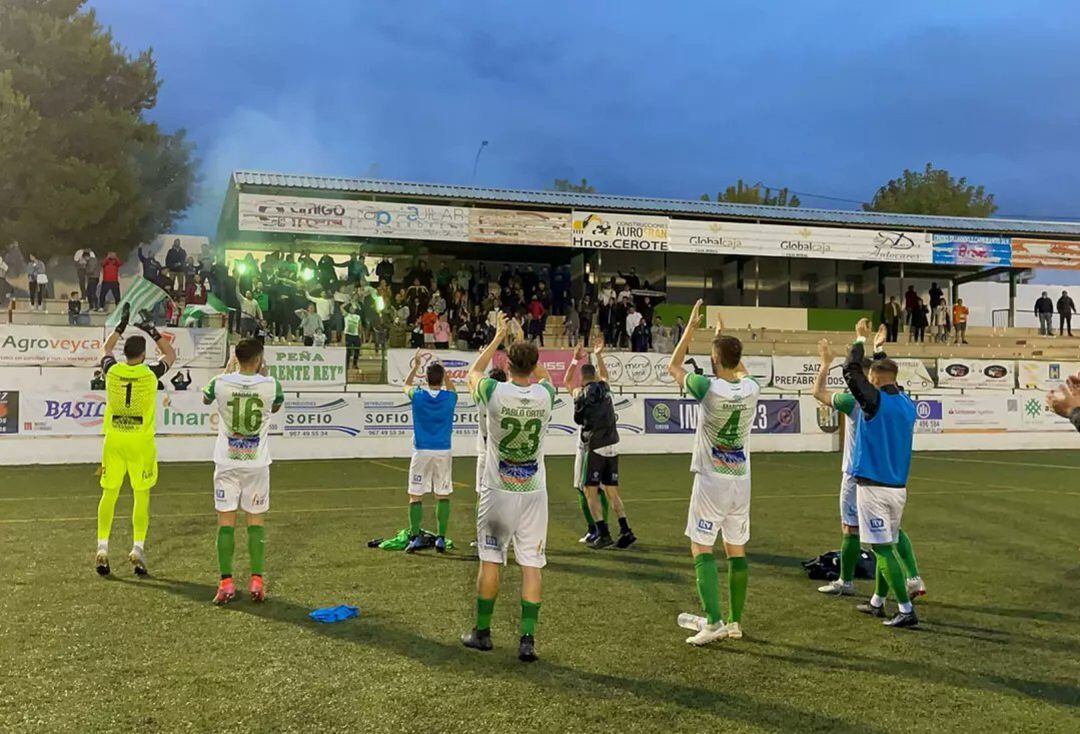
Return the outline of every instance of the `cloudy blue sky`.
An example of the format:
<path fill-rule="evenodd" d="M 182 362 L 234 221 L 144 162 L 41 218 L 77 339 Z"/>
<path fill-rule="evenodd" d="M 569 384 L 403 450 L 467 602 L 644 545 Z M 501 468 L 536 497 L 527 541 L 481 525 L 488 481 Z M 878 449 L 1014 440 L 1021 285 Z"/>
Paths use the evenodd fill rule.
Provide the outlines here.
<path fill-rule="evenodd" d="M 588 177 L 602 192 L 692 198 L 741 178 L 844 199 L 865 200 L 888 178 L 929 161 L 984 185 L 998 196 L 1001 215 L 1080 218 L 1080 93 L 1080 7 L 1066 1 L 861 3 L 824 0 L 813 2 L 658 2 L 654 0 L 473 2 L 228 0 L 92 0 L 101 20 L 130 51 L 153 47 L 164 83 L 153 117 L 167 128 L 185 127 L 198 145 L 203 177 L 199 200 L 179 229 L 194 234 L 212 234 L 228 173 L 237 168 L 542 189 L 555 177 Z M 804 197 L 804 205 L 850 208 L 857 204 Z M 473 180 L 473 160 L 480 140 L 490 141 Z"/>

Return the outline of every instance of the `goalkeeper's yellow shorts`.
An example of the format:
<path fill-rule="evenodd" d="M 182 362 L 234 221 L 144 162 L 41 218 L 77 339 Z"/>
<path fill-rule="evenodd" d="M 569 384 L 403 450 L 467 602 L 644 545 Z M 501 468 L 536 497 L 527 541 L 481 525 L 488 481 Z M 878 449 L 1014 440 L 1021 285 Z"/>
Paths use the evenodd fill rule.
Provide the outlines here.
<path fill-rule="evenodd" d="M 136 491 L 146 491 L 156 485 L 158 477 L 156 446 L 153 439 L 132 439 L 111 437 L 107 435 L 104 440 L 100 485 L 103 489 L 117 490 L 122 486 L 125 475 L 129 476 L 132 489 Z"/>

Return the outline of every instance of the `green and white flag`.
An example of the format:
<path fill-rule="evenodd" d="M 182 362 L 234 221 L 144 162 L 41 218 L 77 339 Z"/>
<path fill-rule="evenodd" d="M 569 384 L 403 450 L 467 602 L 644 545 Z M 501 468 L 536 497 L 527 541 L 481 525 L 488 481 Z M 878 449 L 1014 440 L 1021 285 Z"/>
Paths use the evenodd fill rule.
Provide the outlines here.
<path fill-rule="evenodd" d="M 139 276 L 134 279 L 114 311 L 110 313 L 106 320 L 106 325 L 113 328 L 119 323 L 124 304 L 129 304 L 132 324 L 141 320 L 139 314 L 141 310 L 152 311 L 159 303 L 169 298 L 168 294 L 162 289 L 153 283 Z"/>
<path fill-rule="evenodd" d="M 203 304 L 188 304 L 181 315 L 180 326 L 188 326 L 199 321 L 203 315 L 225 314 L 227 311 L 227 307 L 224 302 L 212 293 L 207 293 L 207 303 Z"/>

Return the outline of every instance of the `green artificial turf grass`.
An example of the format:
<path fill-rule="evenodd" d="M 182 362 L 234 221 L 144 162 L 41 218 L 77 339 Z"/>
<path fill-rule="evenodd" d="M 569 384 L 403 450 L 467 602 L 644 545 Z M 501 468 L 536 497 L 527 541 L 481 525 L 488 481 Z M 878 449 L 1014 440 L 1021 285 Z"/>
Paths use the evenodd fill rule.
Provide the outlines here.
<path fill-rule="evenodd" d="M 0 731 L 549 731 L 553 732 L 856 731 L 1080 731 L 1080 452 L 959 453 L 916 456 L 905 518 L 930 595 L 916 603 L 923 625 L 916 631 L 892 631 L 853 610 L 857 598 L 825 598 L 805 576 L 798 562 L 839 546 L 839 455 L 761 454 L 754 456 L 750 585 L 742 639 L 691 649 L 674 621 L 679 611 L 699 612 L 684 526 L 690 482 L 687 456 L 622 456 L 623 495 L 639 545 L 627 551 L 590 551 L 577 542 L 584 529 L 565 456 L 547 459 L 551 512 L 536 664 L 516 661 L 519 573 L 511 561 L 495 611 L 491 654 L 462 649 L 456 638 L 474 622 L 473 458 L 455 459 L 456 490 L 450 528 L 456 553 L 408 555 L 366 548 L 368 538 L 390 535 L 406 524 L 406 459 L 279 462 L 272 467 L 272 510 L 267 519 L 267 603 L 212 607 L 216 573 L 210 463 L 164 465 L 152 500 L 148 555 L 150 578 L 135 579 L 125 558 L 130 541 L 130 490 L 123 489 L 110 544 L 113 578 L 101 579 L 92 570 L 98 489 L 92 466 L 5 468 L 0 491 L 0 547 L 5 569 L 0 611 Z M 306 618 L 312 608 L 343 603 L 359 605 L 361 618 L 324 626 Z M 237 530 L 235 570 L 239 586 L 247 589 L 246 533 Z M 425 528 L 434 526 L 434 500 L 425 503 Z"/>

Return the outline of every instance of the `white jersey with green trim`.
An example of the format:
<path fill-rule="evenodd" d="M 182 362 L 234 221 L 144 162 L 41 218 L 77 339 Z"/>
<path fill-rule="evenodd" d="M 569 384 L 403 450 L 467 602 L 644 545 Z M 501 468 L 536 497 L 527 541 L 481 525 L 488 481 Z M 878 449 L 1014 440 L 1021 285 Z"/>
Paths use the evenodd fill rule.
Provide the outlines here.
<path fill-rule="evenodd" d="M 761 388 L 751 377 L 745 376 L 735 382 L 688 373 L 684 386 L 687 392 L 700 402 L 700 414 L 697 427 L 691 468 L 693 472 L 746 478 L 750 477 L 750 455 L 747 445 Z"/>
<path fill-rule="evenodd" d="M 228 373 L 213 378 L 203 391 L 205 398 L 215 404 L 217 409 L 218 433 L 214 454 L 214 462 L 220 466 L 257 468 L 267 466 L 271 463 L 268 442 L 268 436 L 273 408 L 283 403 L 284 397 L 280 383 L 275 377 L 234 373 Z"/>
<path fill-rule="evenodd" d="M 544 457 L 544 443 L 554 404 L 555 388 L 547 381 L 526 386 L 484 378 L 478 383 L 474 397 L 478 403 L 482 403 L 486 412 L 486 450 L 483 484 L 484 488 L 516 492 L 546 491 L 546 475 Z"/>
<path fill-rule="evenodd" d="M 857 420 L 861 408 L 850 393 L 834 393 L 832 397 L 832 405 L 846 420 L 845 429 L 842 470 L 846 474 L 850 474 L 855 443 Z"/>

